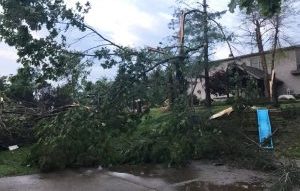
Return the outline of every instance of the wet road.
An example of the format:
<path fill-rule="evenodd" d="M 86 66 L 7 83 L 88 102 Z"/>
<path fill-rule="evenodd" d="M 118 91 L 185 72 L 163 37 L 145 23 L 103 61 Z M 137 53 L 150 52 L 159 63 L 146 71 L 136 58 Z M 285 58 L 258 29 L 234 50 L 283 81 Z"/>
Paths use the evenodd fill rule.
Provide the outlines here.
<path fill-rule="evenodd" d="M 260 172 L 232 168 L 225 166 L 216 166 L 209 163 L 199 162 L 193 162 L 186 167 L 178 169 L 167 168 L 157 165 L 135 166 L 129 166 L 115 167 L 108 170 L 96 169 L 90 169 L 68 170 L 54 173 L 2 178 L 0 180 L 0 191 L 84 191 L 150 191 L 154 190 L 161 191 L 194 191 L 199 190 L 203 191 L 250 190 L 264 190 L 270 183 L 270 176 Z"/>

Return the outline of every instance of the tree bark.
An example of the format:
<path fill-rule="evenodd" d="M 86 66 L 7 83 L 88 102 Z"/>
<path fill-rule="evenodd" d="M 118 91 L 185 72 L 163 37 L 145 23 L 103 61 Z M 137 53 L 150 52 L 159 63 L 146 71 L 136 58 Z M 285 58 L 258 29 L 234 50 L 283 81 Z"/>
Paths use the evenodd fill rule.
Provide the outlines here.
<path fill-rule="evenodd" d="M 180 18 L 180 22 L 179 41 L 180 47 L 179 54 L 179 58 L 177 62 L 176 60 L 174 64 L 175 66 L 175 77 L 176 95 L 177 93 L 176 97 L 177 97 L 182 94 L 186 93 L 185 82 L 184 73 L 183 75 L 183 70 L 185 63 L 184 64 L 185 59 L 184 44 L 184 40 L 185 26 L 184 28 L 185 20 L 185 14 L 183 11 Z"/>
<path fill-rule="evenodd" d="M 258 51 L 259 53 L 262 66 L 264 73 L 264 95 L 266 98 L 270 98 L 269 79 L 268 67 L 267 65 L 266 56 L 264 52 L 264 49 L 262 39 L 261 29 L 261 25 L 259 21 L 260 20 L 255 19 L 254 21 L 255 23 L 256 29 L 255 27 L 256 37 L 256 42 L 258 47 Z"/>
<path fill-rule="evenodd" d="M 174 86 L 172 72 L 171 66 L 168 72 L 168 93 L 169 105 L 173 105 L 174 103 L 175 96 L 174 95 L 175 91 L 174 93 Z"/>
<path fill-rule="evenodd" d="M 209 77 L 209 65 L 208 60 L 209 62 L 208 55 L 208 22 L 207 5 L 206 0 L 203 0 L 203 6 L 204 22 L 203 20 L 204 26 L 204 60 L 205 78 L 205 85 L 206 101 L 206 105 L 207 107 L 211 107 L 211 97 Z"/>
<path fill-rule="evenodd" d="M 275 70 L 275 63 L 276 51 L 278 42 L 279 28 L 280 23 L 279 22 L 279 17 L 278 13 L 275 17 L 274 25 L 275 29 L 274 39 L 273 43 L 273 47 L 271 61 L 271 69 L 272 75 L 270 83 L 271 101 L 276 105 L 278 104 L 277 93 L 276 79 Z"/>

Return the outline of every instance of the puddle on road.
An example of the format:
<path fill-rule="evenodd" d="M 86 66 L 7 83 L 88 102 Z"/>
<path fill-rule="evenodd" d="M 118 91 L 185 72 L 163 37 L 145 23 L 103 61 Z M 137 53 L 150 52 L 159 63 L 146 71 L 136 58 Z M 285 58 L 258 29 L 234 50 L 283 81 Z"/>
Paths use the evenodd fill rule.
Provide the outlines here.
<path fill-rule="evenodd" d="M 128 181 L 155 189 L 166 191 L 261 191 L 265 190 L 265 188 L 262 184 L 258 183 L 243 183 L 243 182 L 225 185 L 216 185 L 212 183 L 208 182 L 196 181 L 188 183 L 180 183 L 178 184 L 183 184 L 179 186 L 176 186 L 178 183 L 174 185 L 173 186 L 164 180 L 160 178 L 148 178 L 140 176 L 138 176 L 126 173 L 110 172 L 109 173 L 110 175 L 124 179 L 128 180 Z"/>
<path fill-rule="evenodd" d="M 165 170 L 166 169 L 161 166 L 163 165 L 154 165 L 149 164 L 145 165 L 127 165 L 115 166 L 108 169 L 113 172 L 126 173 L 132 174 L 132 175 L 145 177 L 158 176 L 162 173 L 158 172 L 161 170 Z"/>
<path fill-rule="evenodd" d="M 153 165 L 149 164 L 147 165 L 124 165 L 110 168 L 109 170 L 113 172 L 128 174 L 144 178 L 149 178 L 162 179 L 169 183 L 174 183 L 181 182 L 197 178 L 199 174 L 199 172 L 188 167 L 189 166 L 182 168 L 167 168 L 162 165 Z"/>
<path fill-rule="evenodd" d="M 211 183 L 205 182 L 192 182 L 194 183 L 187 184 L 183 186 L 177 187 L 176 190 L 181 191 L 263 191 L 265 188 L 260 184 L 239 183 L 237 183 L 229 185 L 215 185 Z"/>
<path fill-rule="evenodd" d="M 137 165 L 124 165 L 122 166 L 110 168 L 110 175 L 125 179 L 130 181 L 136 183 L 160 190 L 167 191 L 262 191 L 266 189 L 265 185 L 259 182 L 237 182 L 232 184 L 228 183 L 223 184 L 217 183 L 215 185 L 213 180 L 209 181 L 202 181 L 198 179 L 200 174 L 204 171 L 197 169 L 193 166 L 182 168 L 165 168 L 160 165 L 145 165 L 141 166 Z"/>

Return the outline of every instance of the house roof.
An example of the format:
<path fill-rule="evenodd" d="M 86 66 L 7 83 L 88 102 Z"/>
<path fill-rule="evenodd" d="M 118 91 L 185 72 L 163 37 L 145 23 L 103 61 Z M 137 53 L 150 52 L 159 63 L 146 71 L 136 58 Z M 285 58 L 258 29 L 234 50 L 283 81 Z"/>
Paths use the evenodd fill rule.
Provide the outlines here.
<path fill-rule="evenodd" d="M 256 53 L 252 53 L 239 56 L 226 58 L 224 59 L 215 60 L 212 62 L 217 62 L 232 61 L 241 59 L 250 57 L 259 56 L 259 54 L 257 51 Z M 277 51 L 286 51 L 296 49 L 300 49 L 300 45 L 293 45 L 295 46 L 291 46 L 277 49 Z M 265 54 L 269 54 L 272 53 L 272 50 L 269 50 L 264 52 Z"/>
<path fill-rule="evenodd" d="M 257 79 L 264 79 L 264 71 L 257 68 L 251 67 L 252 66 L 241 65 L 233 63 L 232 63 L 228 64 L 228 65 L 227 69 L 236 68 L 237 68 L 245 72 L 251 76 L 252 76 Z"/>
<path fill-rule="evenodd" d="M 257 68 L 252 67 L 248 66 L 242 66 L 248 74 L 250 74 L 255 77 L 261 79 L 265 78 L 264 77 L 264 71 Z"/>
<path fill-rule="evenodd" d="M 233 68 L 237 68 L 245 72 L 249 75 L 255 78 L 255 79 L 262 80 L 264 79 L 264 71 L 260 69 L 254 67 L 248 66 L 244 64 L 243 65 L 235 64 L 234 62 L 229 64 L 228 65 L 227 69 Z M 283 82 L 281 80 L 277 79 L 276 80 L 278 84 L 283 84 Z M 268 75 L 269 79 L 271 78 L 270 74 L 269 76 Z"/>

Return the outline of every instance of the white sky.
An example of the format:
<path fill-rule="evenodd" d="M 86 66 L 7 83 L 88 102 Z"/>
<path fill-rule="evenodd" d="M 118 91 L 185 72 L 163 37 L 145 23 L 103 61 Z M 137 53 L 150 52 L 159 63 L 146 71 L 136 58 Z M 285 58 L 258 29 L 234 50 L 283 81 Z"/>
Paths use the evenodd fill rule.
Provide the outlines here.
<path fill-rule="evenodd" d="M 136 47 L 155 46 L 166 37 L 174 33 L 168 29 L 168 23 L 170 22 L 175 5 L 175 0 L 89 0 L 92 6 L 92 8 L 86 18 L 86 22 L 95 28 L 106 37 L 123 45 L 127 45 Z M 7 46 L 2 43 L 0 46 L 0 75 L 8 75 L 16 72 L 17 67 L 19 66 L 16 62 L 17 56 L 13 48 Z M 228 13 L 222 18 L 222 24 L 224 24 L 231 30 L 235 30 L 238 26 L 238 19 L 236 15 Z M 229 0 L 208 0 L 209 8 L 214 11 L 219 11 L 226 10 Z M 101 76 L 111 77 L 111 71 L 105 71 L 98 67 L 95 71 L 93 70 L 91 74 L 92 78 L 98 78 Z M 223 47 L 218 47 L 216 51 L 215 58 L 223 58 L 227 57 L 229 53 L 227 49 Z M 79 0 L 65 0 L 69 6 L 73 5 Z M 87 0 L 80 0 L 80 2 L 84 2 Z"/>
<path fill-rule="evenodd" d="M 116 42 L 123 45 L 136 46 L 142 46 L 148 44 L 157 44 L 155 37 L 161 39 L 169 35 L 168 24 L 172 17 L 173 7 L 175 4 L 175 0 L 163 0 L 165 1 L 157 0 L 88 0 L 91 4 L 92 8 L 89 13 L 85 18 L 87 23 L 95 28 L 107 37 Z M 79 0 L 68 0 L 68 4 L 71 5 Z M 149 35 L 151 33 L 152 39 L 145 38 L 144 35 Z M 83 4 L 86 0 L 80 0 Z"/>

